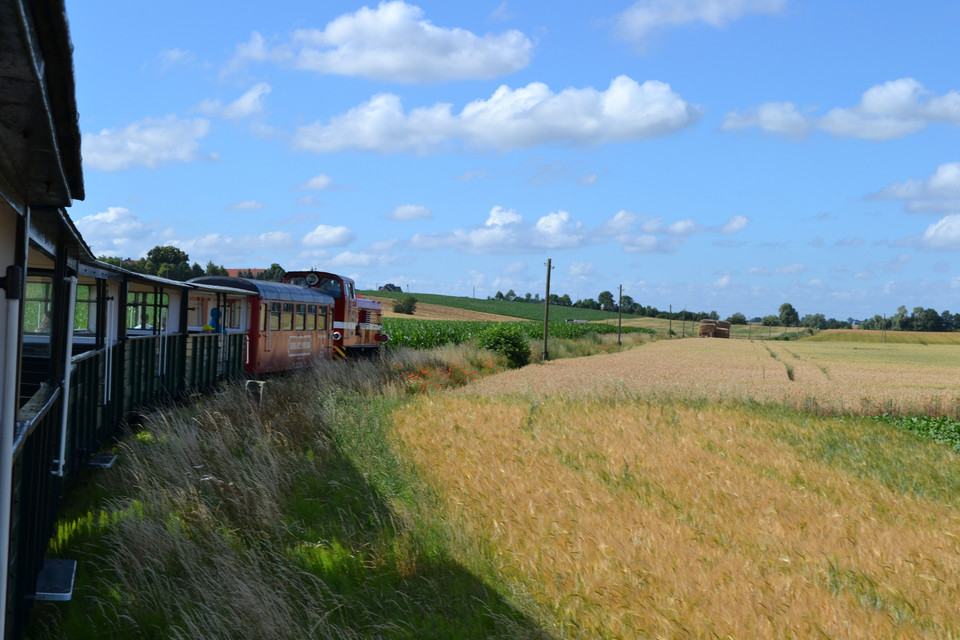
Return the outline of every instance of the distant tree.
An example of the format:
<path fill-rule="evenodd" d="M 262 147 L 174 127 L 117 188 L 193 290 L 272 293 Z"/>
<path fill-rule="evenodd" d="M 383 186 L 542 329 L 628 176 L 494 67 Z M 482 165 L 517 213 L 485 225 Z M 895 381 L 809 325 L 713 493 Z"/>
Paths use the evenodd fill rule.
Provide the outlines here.
<path fill-rule="evenodd" d="M 516 299 L 516 295 L 515 290 L 511 289 L 504 295 L 504 299 L 508 301 L 513 301 Z"/>
<path fill-rule="evenodd" d="M 216 265 L 212 260 L 207 263 L 204 273 L 204 275 L 211 276 L 227 276 L 228 274 L 225 268 L 221 265 Z"/>
<path fill-rule="evenodd" d="M 612 292 L 608 291 L 603 291 L 598 295 L 597 302 L 602 308 L 606 310 L 615 310 L 615 304 Z"/>
<path fill-rule="evenodd" d="M 633 314 L 637 313 L 639 306 L 629 295 L 622 295 L 620 302 L 621 312 L 628 314 Z"/>
<path fill-rule="evenodd" d="M 787 327 L 799 325 L 799 315 L 795 308 L 789 303 L 784 302 L 779 309 L 779 316 L 780 324 Z"/>
<path fill-rule="evenodd" d="M 581 308 L 599 310 L 601 305 L 596 301 L 588 298 L 588 299 L 579 300 L 574 306 Z"/>
<path fill-rule="evenodd" d="M 415 313 L 417 300 L 414 296 L 407 295 L 402 298 L 394 300 L 393 305 L 393 309 L 395 313 L 400 313 L 409 315 L 413 315 Z"/>
<path fill-rule="evenodd" d="M 747 324 L 747 320 L 744 314 L 739 312 L 734 312 L 731 316 L 727 318 L 727 322 L 729 322 L 732 324 L 743 325 Z"/>
<path fill-rule="evenodd" d="M 194 275 L 189 263 L 189 256 L 179 248 L 168 245 L 162 246 L 158 245 L 148 251 L 145 264 L 146 273 L 173 280 L 185 281 Z"/>
<path fill-rule="evenodd" d="M 532 294 L 529 292 L 527 292 L 524 297 L 524 301 L 529 303 L 530 302 L 532 301 Z"/>
<path fill-rule="evenodd" d="M 271 266 L 256 276 L 257 279 L 263 281 L 269 281 L 280 282 L 285 274 L 287 272 L 277 263 L 273 263 Z"/>
<path fill-rule="evenodd" d="M 494 299 L 500 301 L 504 300 L 504 295 L 499 289 L 494 297 Z"/>
<path fill-rule="evenodd" d="M 780 326 L 781 322 L 779 316 L 773 315 L 767 315 L 762 318 L 761 323 L 764 326 Z"/>
<path fill-rule="evenodd" d="M 238 271 L 237 277 L 249 279 L 255 279 L 252 270 L 248 269 L 242 269 Z"/>
<path fill-rule="evenodd" d="M 826 317 L 822 314 L 806 314 L 801 321 L 802 326 L 812 329 L 821 330 L 825 329 L 827 324 Z"/>
<path fill-rule="evenodd" d="M 559 303 L 562 307 L 563 306 L 569 307 L 573 305 L 571 298 L 568 294 L 564 294 L 560 296 Z"/>

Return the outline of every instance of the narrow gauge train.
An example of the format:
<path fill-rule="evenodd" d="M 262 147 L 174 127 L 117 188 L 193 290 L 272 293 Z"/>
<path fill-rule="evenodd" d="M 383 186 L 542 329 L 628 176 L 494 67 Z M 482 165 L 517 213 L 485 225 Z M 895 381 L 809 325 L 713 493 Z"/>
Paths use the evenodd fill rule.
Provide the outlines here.
<path fill-rule="evenodd" d="M 75 474 L 90 463 L 123 421 L 161 402 L 216 388 L 224 379 L 303 366 L 311 361 L 381 344 L 380 306 L 356 296 L 353 281 L 329 273 L 316 276 L 338 279 L 340 298 L 312 284 L 307 273 L 301 286 L 239 279 L 181 282 L 139 274 L 97 261 L 65 210 L 84 195 L 70 40 L 63 0 L 0 0 L 0 201 L 0 566 L 6 567 L 6 578 L 0 580 L 0 640 L 22 636 L 34 600 L 70 598 L 74 563 L 44 558 L 65 488 Z"/>

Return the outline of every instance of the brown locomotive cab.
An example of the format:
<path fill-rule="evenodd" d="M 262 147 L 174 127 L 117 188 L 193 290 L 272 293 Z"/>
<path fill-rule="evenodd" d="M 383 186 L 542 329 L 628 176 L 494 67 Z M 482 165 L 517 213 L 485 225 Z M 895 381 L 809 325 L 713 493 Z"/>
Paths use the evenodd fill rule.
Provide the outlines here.
<path fill-rule="evenodd" d="M 389 337 L 383 333 L 381 306 L 378 302 L 364 298 L 356 294 L 355 283 L 352 279 L 328 272 L 308 271 L 287 272 L 283 279 L 285 283 L 323 292 L 334 299 L 332 334 L 334 356 L 346 357 L 347 353 L 360 353 L 378 349 Z"/>

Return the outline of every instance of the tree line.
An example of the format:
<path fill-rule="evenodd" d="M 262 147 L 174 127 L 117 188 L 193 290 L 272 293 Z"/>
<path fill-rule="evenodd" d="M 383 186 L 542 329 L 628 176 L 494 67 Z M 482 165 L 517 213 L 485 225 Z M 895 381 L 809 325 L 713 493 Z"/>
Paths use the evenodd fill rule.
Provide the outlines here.
<path fill-rule="evenodd" d="M 128 259 L 112 256 L 99 256 L 98 260 L 133 272 L 156 276 L 172 280 L 183 281 L 202 276 L 228 276 L 226 268 L 209 260 L 205 268 L 194 262 L 191 266 L 189 255 L 177 247 L 158 245 L 148 251 L 146 256 L 137 260 Z M 273 263 L 270 267 L 262 272 L 255 274 L 250 270 L 241 270 L 237 276 L 268 281 L 280 281 L 285 274 L 285 270 L 277 263 Z"/>

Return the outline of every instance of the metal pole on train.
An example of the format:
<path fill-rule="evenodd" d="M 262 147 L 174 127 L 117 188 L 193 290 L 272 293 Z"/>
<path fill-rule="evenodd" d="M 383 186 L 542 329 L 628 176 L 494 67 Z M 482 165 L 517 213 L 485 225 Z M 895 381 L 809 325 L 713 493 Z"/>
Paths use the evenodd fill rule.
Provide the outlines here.
<path fill-rule="evenodd" d="M 69 413 L 70 389 L 72 371 L 72 359 L 76 294 L 78 278 L 74 276 L 66 278 L 69 286 L 66 340 L 64 377 L 63 378 L 63 395 L 59 454 L 57 476 L 62 477 L 65 463 L 67 431 Z"/>
<path fill-rule="evenodd" d="M 17 399 L 17 368 L 19 361 L 20 301 L 22 297 L 23 279 L 22 268 L 10 265 L 2 279 L 6 300 L 6 319 L 4 341 L 2 397 L 0 401 L 0 566 L 3 572 L 0 576 L 0 640 L 5 636 L 8 593 L 12 496 L 13 444 Z"/>

